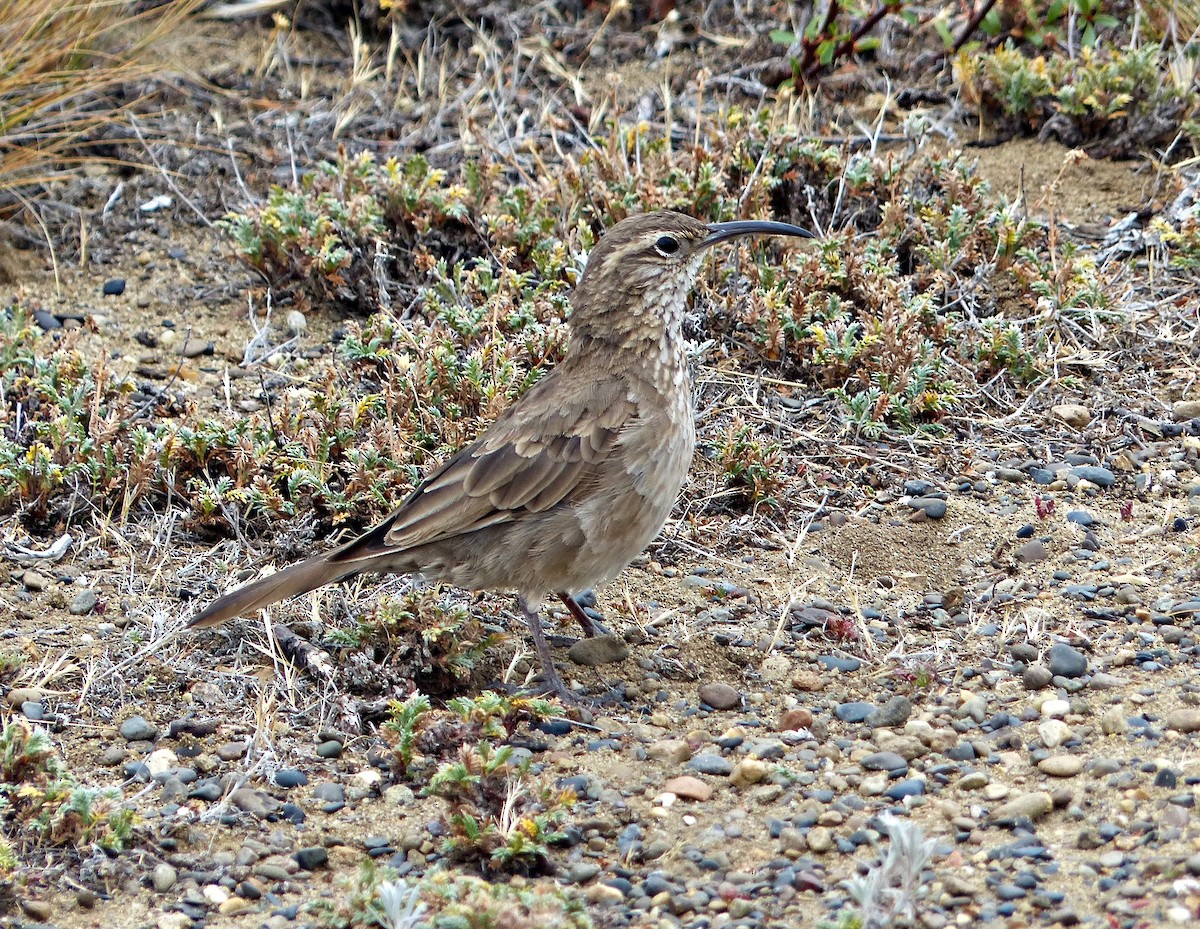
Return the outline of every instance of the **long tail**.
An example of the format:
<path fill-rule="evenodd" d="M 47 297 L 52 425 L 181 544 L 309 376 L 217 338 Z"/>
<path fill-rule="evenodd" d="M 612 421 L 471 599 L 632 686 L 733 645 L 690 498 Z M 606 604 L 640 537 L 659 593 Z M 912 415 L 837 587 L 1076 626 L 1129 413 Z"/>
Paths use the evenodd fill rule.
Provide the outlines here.
<path fill-rule="evenodd" d="M 273 603 L 344 579 L 370 568 L 360 563 L 348 565 L 344 562 L 331 561 L 328 554 L 315 557 L 287 567 L 268 577 L 251 582 L 220 597 L 191 619 L 187 628 L 201 628 L 214 626 L 236 617 L 249 614 Z"/>

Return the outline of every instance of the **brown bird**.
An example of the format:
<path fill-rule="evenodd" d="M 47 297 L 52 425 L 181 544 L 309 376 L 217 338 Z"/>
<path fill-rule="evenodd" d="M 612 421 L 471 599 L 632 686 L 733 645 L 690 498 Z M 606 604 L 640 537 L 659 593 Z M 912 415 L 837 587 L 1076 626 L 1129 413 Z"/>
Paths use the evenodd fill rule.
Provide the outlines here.
<path fill-rule="evenodd" d="M 572 595 L 612 579 L 646 548 L 663 526 L 684 483 L 695 447 L 694 404 L 682 327 L 686 301 L 707 247 L 744 235 L 814 236 L 800 226 L 766 221 L 741 221 L 707 224 L 680 213 L 665 211 L 627 217 L 597 243 L 572 298 L 571 331 L 565 357 L 475 440 L 430 474 L 383 523 L 344 545 L 236 589 L 213 602 L 190 621 L 189 627 L 210 627 L 286 598 L 366 572 L 412 574 L 472 590 L 515 590 L 542 663 L 545 682 L 559 696 L 570 697 L 555 669 L 537 610 L 549 594 L 557 594 L 589 636 L 596 628 Z"/>

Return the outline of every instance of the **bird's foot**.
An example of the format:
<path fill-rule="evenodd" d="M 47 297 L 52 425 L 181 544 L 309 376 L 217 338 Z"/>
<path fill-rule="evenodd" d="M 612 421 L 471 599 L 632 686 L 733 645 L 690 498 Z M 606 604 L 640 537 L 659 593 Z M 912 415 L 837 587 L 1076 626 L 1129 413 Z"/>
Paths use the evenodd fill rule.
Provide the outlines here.
<path fill-rule="evenodd" d="M 537 612 L 529 608 L 522 598 L 518 598 L 518 602 L 529 626 L 536 650 L 542 665 L 543 679 L 546 685 L 552 693 L 566 704 L 571 705 L 579 702 L 578 696 L 565 686 L 557 672 L 540 617 Z"/>

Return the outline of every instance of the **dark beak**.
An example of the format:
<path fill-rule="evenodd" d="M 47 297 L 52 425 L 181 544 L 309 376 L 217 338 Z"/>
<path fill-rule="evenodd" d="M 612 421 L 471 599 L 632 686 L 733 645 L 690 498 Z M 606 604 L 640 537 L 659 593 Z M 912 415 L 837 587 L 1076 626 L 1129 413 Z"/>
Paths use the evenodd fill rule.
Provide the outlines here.
<path fill-rule="evenodd" d="M 809 238 L 817 238 L 813 232 L 798 226 L 780 222 L 753 220 L 736 221 L 708 224 L 709 235 L 699 243 L 701 247 L 707 247 L 737 237 L 751 235 L 778 235 Z"/>

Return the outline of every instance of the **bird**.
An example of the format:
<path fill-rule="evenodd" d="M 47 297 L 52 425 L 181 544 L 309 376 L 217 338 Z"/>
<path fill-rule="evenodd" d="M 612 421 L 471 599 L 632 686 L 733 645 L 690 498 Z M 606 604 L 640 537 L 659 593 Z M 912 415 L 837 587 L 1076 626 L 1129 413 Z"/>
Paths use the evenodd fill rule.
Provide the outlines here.
<path fill-rule="evenodd" d="M 574 699 L 557 673 L 538 612 L 549 597 L 557 596 L 589 636 L 596 626 L 574 597 L 613 579 L 647 547 L 664 525 L 686 481 L 696 443 L 694 400 L 684 328 L 687 300 L 709 247 L 745 236 L 816 237 L 804 227 L 762 219 L 706 223 L 681 212 L 657 211 L 629 216 L 613 226 L 594 246 L 571 298 L 567 347 L 561 360 L 467 445 L 427 475 L 385 520 L 353 540 L 221 595 L 191 619 L 187 629 L 210 627 L 294 596 L 365 573 L 410 575 L 474 591 L 514 591 L 541 661 L 544 686 L 559 698 Z"/>

